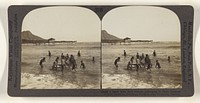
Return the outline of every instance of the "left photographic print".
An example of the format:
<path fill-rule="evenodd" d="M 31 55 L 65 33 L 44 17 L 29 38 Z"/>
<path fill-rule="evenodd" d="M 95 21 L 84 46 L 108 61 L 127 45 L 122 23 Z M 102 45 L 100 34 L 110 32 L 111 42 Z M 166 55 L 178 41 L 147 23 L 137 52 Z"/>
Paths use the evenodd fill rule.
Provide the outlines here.
<path fill-rule="evenodd" d="M 101 43 L 100 45 L 101 38 L 101 22 L 98 16 L 92 11 L 86 8 L 73 6 L 66 6 L 68 7 L 60 6 L 53 7 L 45 7 L 36 9 L 30 12 L 25 16 L 22 24 L 21 37 L 21 83 L 20 88 L 23 89 L 100 89 L 101 73 L 100 63 Z"/>

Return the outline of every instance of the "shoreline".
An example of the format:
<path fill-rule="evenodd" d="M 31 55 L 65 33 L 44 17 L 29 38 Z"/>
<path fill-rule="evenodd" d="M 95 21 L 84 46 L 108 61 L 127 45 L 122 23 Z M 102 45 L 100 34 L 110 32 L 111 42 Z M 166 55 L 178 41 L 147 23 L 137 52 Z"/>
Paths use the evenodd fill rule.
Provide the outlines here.
<path fill-rule="evenodd" d="M 158 88 L 167 89 L 178 88 L 182 88 L 182 86 L 181 85 L 167 84 L 163 84 L 160 86 L 156 86 L 156 84 L 152 84 L 148 83 L 132 78 L 131 79 L 128 75 L 124 74 L 106 74 L 104 73 L 102 77 L 103 77 L 102 79 L 103 83 L 103 87 L 101 88 L 106 89 L 160 89 Z"/>
<path fill-rule="evenodd" d="M 35 74 L 25 73 L 21 73 L 21 85 L 20 83 L 21 88 L 19 89 L 100 89 L 98 88 L 99 86 L 87 84 L 83 87 L 75 83 L 72 83 L 68 81 L 63 80 L 57 77 L 52 75 L 53 74 Z"/>

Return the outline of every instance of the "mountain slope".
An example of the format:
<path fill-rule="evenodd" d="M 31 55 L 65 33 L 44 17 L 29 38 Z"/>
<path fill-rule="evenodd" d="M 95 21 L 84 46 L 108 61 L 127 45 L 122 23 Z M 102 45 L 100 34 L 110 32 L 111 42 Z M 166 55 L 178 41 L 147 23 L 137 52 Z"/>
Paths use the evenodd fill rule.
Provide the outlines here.
<path fill-rule="evenodd" d="M 106 43 L 119 42 L 123 40 L 119 38 L 110 34 L 105 30 L 102 30 L 102 36 L 101 34 L 102 37 L 101 38 L 103 43 Z"/>
<path fill-rule="evenodd" d="M 33 34 L 29 31 L 23 31 L 21 34 L 21 39 L 24 40 L 33 40 L 31 41 L 36 40 L 46 40 L 42 38 Z"/>

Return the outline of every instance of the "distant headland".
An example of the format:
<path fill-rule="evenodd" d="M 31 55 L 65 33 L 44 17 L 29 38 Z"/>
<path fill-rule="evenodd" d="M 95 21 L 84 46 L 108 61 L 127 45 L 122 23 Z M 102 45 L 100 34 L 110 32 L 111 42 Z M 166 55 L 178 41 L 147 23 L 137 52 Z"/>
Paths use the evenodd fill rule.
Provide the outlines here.
<path fill-rule="evenodd" d="M 43 44 L 54 45 L 56 43 L 75 43 L 78 41 L 57 41 L 53 38 L 45 39 L 41 37 L 35 35 L 30 32 L 32 31 L 23 31 L 21 34 L 22 45 L 23 44 L 34 44 L 38 45 Z"/>
<path fill-rule="evenodd" d="M 102 43 L 124 43 L 139 42 L 153 42 L 153 40 L 130 40 L 132 39 L 128 37 L 122 38 L 124 39 L 120 38 L 119 38 L 113 35 L 109 34 L 106 30 L 102 30 L 102 35 L 101 39 Z"/>

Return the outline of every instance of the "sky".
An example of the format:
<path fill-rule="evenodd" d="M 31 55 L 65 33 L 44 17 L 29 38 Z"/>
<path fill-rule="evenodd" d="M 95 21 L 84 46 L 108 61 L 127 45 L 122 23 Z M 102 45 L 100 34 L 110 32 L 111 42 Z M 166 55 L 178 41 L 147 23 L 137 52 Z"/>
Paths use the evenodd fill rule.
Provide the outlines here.
<path fill-rule="evenodd" d="M 58 6 L 56 7 L 47 7 L 36 9 L 28 13 L 25 17 L 23 21 L 22 27 L 22 31 L 26 31 L 27 30 L 31 31 L 33 34 L 41 37 L 45 39 L 54 38 L 57 40 L 64 40 L 68 41 L 75 40 L 79 42 L 100 42 L 101 28 L 101 24 L 100 20 L 96 14 L 92 11 L 88 9 L 79 7 L 65 6 L 66 7 Z"/>
<path fill-rule="evenodd" d="M 114 9 L 108 12 L 104 17 L 102 23 L 102 28 L 111 34 L 121 38 L 129 37 L 133 40 L 145 40 L 164 41 L 180 41 L 180 23 L 178 17 L 173 11 L 163 8 L 159 7 L 147 6 L 130 6 L 126 7 L 122 7 Z"/>
<path fill-rule="evenodd" d="M 113 9 L 106 14 L 103 18 L 102 23 L 102 29 L 107 31 L 107 32 L 120 38 L 130 37 L 133 40 L 143 40 L 166 41 L 180 41 L 180 23 L 178 18 L 176 14 L 170 10 L 161 7 L 145 6 L 127 6 L 125 7 L 121 7 Z M 57 40 L 64 40 L 68 41 L 75 40 L 79 42 L 100 42 L 101 36 L 101 22 L 97 15 L 92 11 L 88 9 L 80 7 L 68 6 L 57 6 L 53 7 L 47 7 L 36 9 L 28 13 L 25 17 L 23 21 L 22 27 L 22 31 L 30 30 L 34 35 L 36 35 L 46 39 L 53 38 Z"/>

